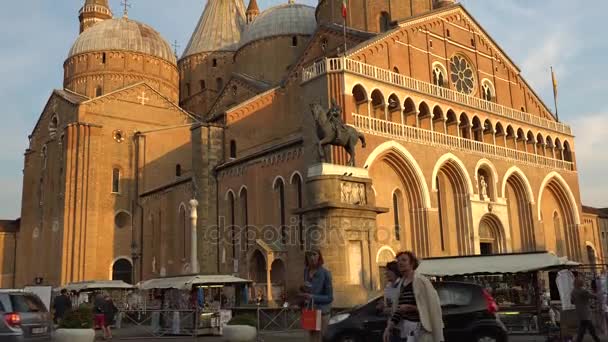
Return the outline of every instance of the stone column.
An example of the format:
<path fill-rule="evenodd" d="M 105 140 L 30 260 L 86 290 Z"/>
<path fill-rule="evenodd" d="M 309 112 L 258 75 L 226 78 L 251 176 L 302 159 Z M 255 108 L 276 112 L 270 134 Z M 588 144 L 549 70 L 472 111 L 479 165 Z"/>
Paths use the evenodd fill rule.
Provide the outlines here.
<path fill-rule="evenodd" d="M 189 203 L 191 208 L 190 214 L 191 222 L 191 269 L 194 274 L 199 274 L 197 243 L 197 220 L 198 218 L 197 213 L 198 201 L 195 199 L 191 199 Z"/>

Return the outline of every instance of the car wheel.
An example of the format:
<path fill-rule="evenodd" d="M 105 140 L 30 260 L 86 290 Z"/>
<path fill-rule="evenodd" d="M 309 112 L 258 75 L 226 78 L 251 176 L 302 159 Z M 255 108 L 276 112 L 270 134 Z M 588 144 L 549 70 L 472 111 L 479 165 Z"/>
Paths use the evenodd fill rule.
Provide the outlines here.
<path fill-rule="evenodd" d="M 494 333 L 490 331 L 486 332 L 480 332 L 475 335 L 475 341 L 478 342 L 500 342 L 500 338 Z"/>
<path fill-rule="evenodd" d="M 347 335 L 343 335 L 337 340 L 340 342 L 359 342 L 359 338 L 357 336 L 349 334 L 345 334 Z"/>

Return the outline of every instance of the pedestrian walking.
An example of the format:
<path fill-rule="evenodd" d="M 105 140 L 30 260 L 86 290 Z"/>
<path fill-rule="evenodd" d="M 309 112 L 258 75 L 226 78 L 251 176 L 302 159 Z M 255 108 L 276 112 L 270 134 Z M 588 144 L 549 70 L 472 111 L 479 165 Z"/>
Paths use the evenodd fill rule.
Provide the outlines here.
<path fill-rule="evenodd" d="M 305 256 L 304 283 L 304 287 L 308 290 L 300 294 L 306 301 L 306 306 L 312 306 L 313 310 L 321 310 L 321 331 L 309 331 L 309 342 L 322 342 L 323 334 L 327 328 L 331 311 L 331 304 L 333 301 L 333 288 L 331 275 L 330 271 L 323 266 L 324 262 L 321 252 L 317 248 L 307 252 Z"/>
<path fill-rule="evenodd" d="M 112 325 L 115 319 L 116 314 L 118 310 L 113 301 L 111 297 L 106 295 L 103 308 L 105 328 L 104 335 L 107 339 L 112 339 L 111 325 Z"/>
<path fill-rule="evenodd" d="M 65 315 L 72 307 L 72 303 L 70 299 L 67 294 L 67 289 L 62 289 L 59 296 L 56 297 L 53 304 L 54 314 L 54 322 L 58 325 Z"/>
<path fill-rule="evenodd" d="M 584 288 L 584 280 L 578 276 L 574 281 L 574 288 L 571 294 L 571 302 L 575 305 L 576 313 L 579 322 L 576 342 L 581 342 L 588 330 L 595 342 L 599 342 L 600 340 L 597 334 L 594 326 L 591 320 L 590 300 L 594 298 L 593 294 Z"/>
<path fill-rule="evenodd" d="M 93 302 L 94 322 L 95 327 L 102 330 L 102 338 L 105 340 L 111 337 L 111 331 L 109 331 L 109 325 L 111 322 L 106 321 L 107 299 L 106 301 L 107 296 L 102 295 L 101 293 L 97 293 L 94 298 Z"/>
<path fill-rule="evenodd" d="M 397 261 L 392 261 L 386 264 L 385 277 L 387 281 L 384 291 L 384 300 L 379 302 L 378 310 L 382 312 L 390 318 L 396 312 L 400 293 L 401 279 Z M 389 342 L 401 342 L 400 330 L 398 326 L 391 331 Z"/>
<path fill-rule="evenodd" d="M 389 342 L 393 330 L 399 326 L 401 341 L 406 342 L 444 342 L 443 329 L 442 313 L 438 295 L 435 289 L 429 280 L 422 275 L 416 272 L 419 262 L 414 253 L 409 251 L 405 252 L 400 252 L 397 256 L 397 262 L 402 280 L 399 287 L 398 307 L 390 319 L 385 330 L 383 337 L 384 342 Z"/>

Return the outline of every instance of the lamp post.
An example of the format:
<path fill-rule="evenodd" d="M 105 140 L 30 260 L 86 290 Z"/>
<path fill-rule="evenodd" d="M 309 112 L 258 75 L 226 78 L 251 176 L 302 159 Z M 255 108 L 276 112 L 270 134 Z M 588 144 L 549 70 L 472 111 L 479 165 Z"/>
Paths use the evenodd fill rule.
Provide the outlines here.
<path fill-rule="evenodd" d="M 199 274 L 199 269 L 197 257 L 197 211 L 198 201 L 195 199 L 191 199 L 189 202 L 190 206 L 191 230 L 191 269 L 194 274 Z"/>

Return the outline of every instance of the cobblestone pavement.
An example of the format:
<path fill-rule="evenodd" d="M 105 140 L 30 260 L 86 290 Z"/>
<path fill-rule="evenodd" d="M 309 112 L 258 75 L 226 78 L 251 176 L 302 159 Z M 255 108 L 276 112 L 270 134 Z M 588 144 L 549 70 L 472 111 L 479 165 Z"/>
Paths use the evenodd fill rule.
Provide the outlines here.
<path fill-rule="evenodd" d="M 220 342 L 224 340 L 220 337 L 216 336 L 201 336 L 196 338 L 183 336 L 175 337 L 171 336 L 163 337 L 155 337 L 142 335 L 138 336 L 134 336 L 133 332 L 117 330 L 113 341 L 127 341 L 164 342 Z M 308 342 L 306 333 L 302 331 L 293 331 L 291 332 L 279 332 L 262 334 L 259 342 Z M 519 335 L 514 335 L 509 337 L 509 342 L 546 342 L 546 337 L 539 336 Z M 589 342 L 593 341 L 588 335 L 584 340 L 584 342 Z M 608 342 L 608 337 L 602 337 L 601 342 Z M 103 341 L 100 337 L 97 341 Z M 101 336 L 99 331 L 97 336 Z M 369 342 L 373 341 L 365 341 Z"/>

